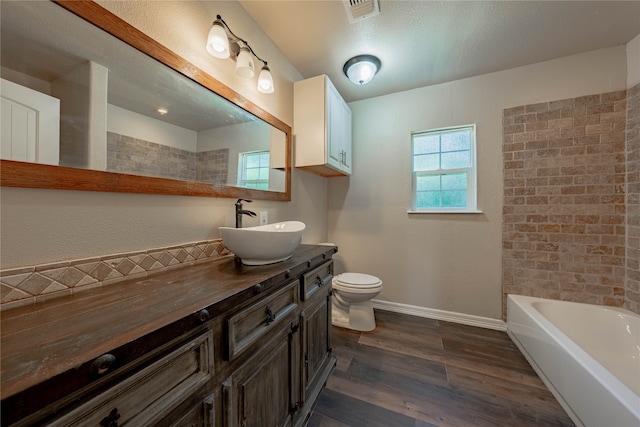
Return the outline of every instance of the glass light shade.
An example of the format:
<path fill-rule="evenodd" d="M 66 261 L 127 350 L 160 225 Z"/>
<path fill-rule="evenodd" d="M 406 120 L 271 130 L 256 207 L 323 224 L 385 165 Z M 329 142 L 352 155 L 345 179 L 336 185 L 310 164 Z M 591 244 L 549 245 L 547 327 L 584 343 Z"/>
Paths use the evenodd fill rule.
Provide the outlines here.
<path fill-rule="evenodd" d="M 371 81 L 380 68 L 381 64 L 379 59 L 377 57 L 370 55 L 361 55 L 350 59 L 344 64 L 343 71 L 345 74 L 354 84 L 363 85 Z"/>
<path fill-rule="evenodd" d="M 252 56 L 248 48 L 244 46 L 240 50 L 237 58 L 236 69 L 237 74 L 245 78 L 251 78 L 255 75 L 254 68 L 254 64 Z"/>
<path fill-rule="evenodd" d="M 259 74 L 258 80 L 258 84 L 257 88 L 259 92 L 269 94 L 274 92 L 274 85 L 272 76 L 268 67 L 265 64 L 262 68 Z"/>
<path fill-rule="evenodd" d="M 230 54 L 229 41 L 225 30 L 222 25 L 218 21 L 214 22 L 210 31 L 208 35 L 206 47 L 207 51 L 213 56 L 220 59 L 224 59 L 229 58 Z"/>

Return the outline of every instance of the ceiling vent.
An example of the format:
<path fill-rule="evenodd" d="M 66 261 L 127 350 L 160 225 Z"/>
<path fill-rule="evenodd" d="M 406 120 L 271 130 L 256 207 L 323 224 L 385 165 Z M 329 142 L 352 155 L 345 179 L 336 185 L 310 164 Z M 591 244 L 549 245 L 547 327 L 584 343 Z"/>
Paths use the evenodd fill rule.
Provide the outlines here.
<path fill-rule="evenodd" d="M 344 0 L 344 3 L 350 23 L 356 23 L 379 14 L 379 9 L 378 0 Z"/>

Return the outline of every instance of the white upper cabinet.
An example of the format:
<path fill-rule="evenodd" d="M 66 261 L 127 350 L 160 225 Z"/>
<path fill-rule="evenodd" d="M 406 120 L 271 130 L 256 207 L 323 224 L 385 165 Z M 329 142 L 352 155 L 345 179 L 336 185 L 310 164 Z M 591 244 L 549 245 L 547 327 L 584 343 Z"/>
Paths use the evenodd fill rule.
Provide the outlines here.
<path fill-rule="evenodd" d="M 313 173 L 327 177 L 350 175 L 352 160 L 352 132 L 351 111 L 334 86 L 326 75 L 322 75 L 294 83 L 294 122 L 295 166 Z"/>

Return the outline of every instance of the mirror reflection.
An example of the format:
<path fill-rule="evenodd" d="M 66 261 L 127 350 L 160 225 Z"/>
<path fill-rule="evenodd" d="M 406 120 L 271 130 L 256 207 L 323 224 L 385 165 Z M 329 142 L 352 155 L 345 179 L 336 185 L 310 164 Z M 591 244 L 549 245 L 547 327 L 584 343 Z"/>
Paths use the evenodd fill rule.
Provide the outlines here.
<path fill-rule="evenodd" d="M 285 192 L 287 135 L 275 127 L 51 2 L 0 2 L 2 126 L 0 157 L 4 159 L 215 184 L 281 192 Z"/>

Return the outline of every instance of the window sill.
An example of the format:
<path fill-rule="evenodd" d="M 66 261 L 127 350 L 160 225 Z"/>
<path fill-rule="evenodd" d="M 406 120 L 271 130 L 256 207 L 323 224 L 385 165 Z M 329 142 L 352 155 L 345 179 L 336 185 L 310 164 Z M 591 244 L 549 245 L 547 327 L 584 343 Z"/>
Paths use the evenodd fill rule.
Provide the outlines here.
<path fill-rule="evenodd" d="M 445 209 L 440 210 L 407 210 L 407 214 L 482 214 L 483 212 L 479 210 L 465 210 Z"/>

